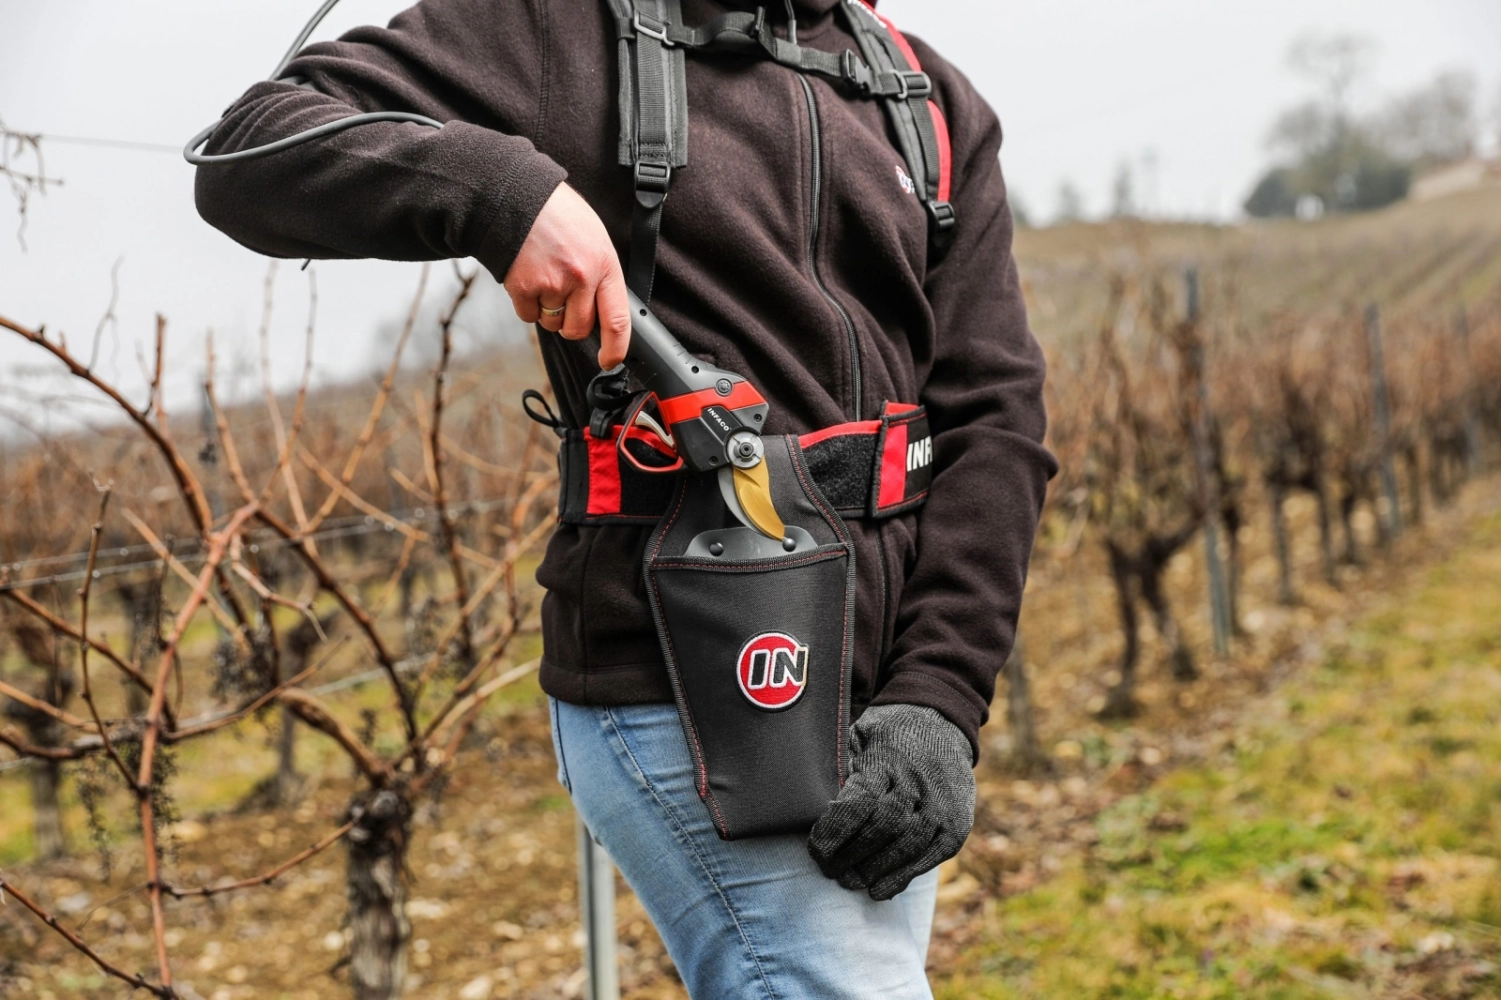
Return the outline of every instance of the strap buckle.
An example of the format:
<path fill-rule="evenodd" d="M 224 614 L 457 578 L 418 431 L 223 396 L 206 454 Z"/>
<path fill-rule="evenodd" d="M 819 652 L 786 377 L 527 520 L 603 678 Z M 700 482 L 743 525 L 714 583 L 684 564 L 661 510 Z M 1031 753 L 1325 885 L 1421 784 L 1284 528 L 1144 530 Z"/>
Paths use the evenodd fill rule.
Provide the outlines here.
<path fill-rule="evenodd" d="M 656 40 L 666 47 L 674 47 L 675 43 L 668 37 L 666 23 L 648 15 L 643 15 L 639 9 L 634 12 L 633 27 L 637 33 Z M 652 28 L 642 21 L 644 16 L 658 26 Z"/>
<path fill-rule="evenodd" d="M 930 228 L 930 237 L 935 247 L 940 250 L 946 249 L 952 239 L 956 221 L 956 213 L 951 203 L 947 201 L 930 200 L 924 203 L 929 216 Z"/>
<path fill-rule="evenodd" d="M 896 75 L 900 88 L 894 99 L 898 100 L 919 99 L 925 98 L 931 95 L 933 89 L 931 79 L 926 72 L 918 71 L 898 71 Z"/>
<path fill-rule="evenodd" d="M 870 68 L 850 49 L 845 49 L 841 56 L 841 73 L 844 79 L 858 90 L 863 97 L 870 97 L 874 82 L 874 77 Z"/>
<path fill-rule="evenodd" d="M 638 160 L 634 167 L 634 180 L 635 190 L 639 192 L 645 191 L 662 195 L 666 194 L 670 186 L 672 169 L 670 164 Z"/>

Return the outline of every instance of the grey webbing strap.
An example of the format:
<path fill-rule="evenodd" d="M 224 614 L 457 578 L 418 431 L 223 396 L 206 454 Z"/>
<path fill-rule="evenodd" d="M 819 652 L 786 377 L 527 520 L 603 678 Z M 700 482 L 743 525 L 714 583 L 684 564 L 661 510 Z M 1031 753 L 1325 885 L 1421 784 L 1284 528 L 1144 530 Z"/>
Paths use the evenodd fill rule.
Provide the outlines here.
<path fill-rule="evenodd" d="M 929 215 L 930 237 L 935 247 L 943 249 L 951 238 L 955 216 L 951 203 L 938 199 L 942 168 L 940 149 L 932 110 L 928 101 L 932 91 L 931 81 L 927 74 L 912 68 L 885 24 L 857 0 L 847 0 L 843 5 L 853 33 L 877 80 L 898 82 L 898 90 L 885 95 L 888 115 L 920 198 Z"/>
<path fill-rule="evenodd" d="M 645 16 L 630 26 L 635 33 L 654 35 L 664 44 L 692 49 L 719 47 L 748 47 L 758 39 L 760 23 L 765 19 L 744 11 L 731 11 L 717 16 L 700 27 L 690 28 L 678 23 L 656 22 Z"/>
<path fill-rule="evenodd" d="M 839 80 L 847 79 L 846 73 L 854 53 L 837 54 L 804 47 L 774 34 L 770 25 L 763 20 L 758 41 L 774 62 L 804 72 L 813 73 Z"/>
<path fill-rule="evenodd" d="M 617 153 L 617 162 L 623 166 L 632 166 L 634 162 L 635 138 L 635 74 L 632 47 L 635 36 L 632 28 L 633 6 L 630 0 L 607 0 L 617 28 L 617 57 L 618 91 L 617 109 L 620 125 Z"/>
<path fill-rule="evenodd" d="M 670 181 L 670 167 L 640 162 L 635 167 L 635 206 L 633 211 L 629 258 L 626 273 L 627 286 L 645 303 L 650 301 L 653 288 L 662 214 Z"/>
<path fill-rule="evenodd" d="M 680 24 L 680 0 L 612 0 L 623 45 L 635 47 L 629 67 L 622 66 L 621 94 L 622 153 L 626 152 L 626 129 L 631 126 L 629 162 L 633 169 L 634 205 L 627 284 L 644 303 L 651 299 L 662 214 L 674 168 L 687 165 L 686 85 L 683 50 L 669 39 L 667 29 Z M 627 80 L 633 76 L 633 106 L 627 112 Z"/>
<path fill-rule="evenodd" d="M 628 19 L 616 18 L 621 38 L 647 38 L 662 46 L 693 51 L 729 51 L 752 52 L 758 49 L 774 62 L 803 72 L 817 74 L 852 85 L 861 97 L 906 97 L 910 78 L 924 76 L 919 73 L 875 72 L 851 50 L 837 53 L 803 47 L 794 41 L 777 36 L 762 7 L 756 13 L 733 11 L 719 15 L 703 26 L 692 28 L 656 17 L 639 9 Z"/>

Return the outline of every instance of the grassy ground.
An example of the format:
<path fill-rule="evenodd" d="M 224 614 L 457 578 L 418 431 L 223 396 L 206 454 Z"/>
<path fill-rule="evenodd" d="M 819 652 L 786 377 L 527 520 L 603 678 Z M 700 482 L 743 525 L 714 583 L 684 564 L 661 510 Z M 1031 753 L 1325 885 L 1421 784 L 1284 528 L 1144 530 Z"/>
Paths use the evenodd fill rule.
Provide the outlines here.
<path fill-rule="evenodd" d="M 1452 998 L 1501 995 L 1501 870 L 1495 861 L 1501 822 L 1501 698 L 1501 522 L 1496 486 L 1483 482 L 1470 494 L 1470 507 L 1406 540 L 1427 559 L 1397 557 L 1363 579 L 1364 610 L 1355 597 L 1316 629 L 1289 622 L 1321 651 L 1262 679 L 1265 693 L 1218 703 L 1240 681 L 1207 663 L 1196 710 L 1170 729 L 1171 696 L 1131 727 L 1049 726 L 1057 771 L 1050 779 L 1016 780 L 992 746 L 980 770 L 984 806 L 977 832 L 943 885 L 931 969 L 939 998 Z M 539 692 L 531 682 L 507 693 L 458 767 L 439 810 L 417 824 L 411 857 L 414 943 L 410 996 L 421 1000 L 474 996 L 531 998 L 579 995 L 571 812 L 557 787 Z M 333 849 L 266 890 L 173 907 L 171 947 L 184 978 L 209 1000 L 341 996 L 342 857 Z M 351 782 L 308 739 L 303 767 L 319 776 L 302 807 L 287 815 L 233 812 L 228 789 L 186 782 L 172 877 L 191 883 L 263 870 L 336 825 Z M 128 850 L 106 887 L 81 843 L 81 858 L 55 866 L 7 869 L 128 966 L 151 966 L 141 895 L 110 899 L 142 877 Z M 40 926 L 9 907 L 0 912 L 0 995 L 50 999 L 116 997 L 120 992 Z M 683 1000 L 686 996 L 639 905 L 623 888 L 618 921 L 625 995 L 632 1000 Z M 253 729 L 220 745 L 217 772 L 238 788 L 270 765 L 269 752 Z"/>
<path fill-rule="evenodd" d="M 984 932 L 945 978 L 939 997 L 1183 997 L 1472 997 L 1501 995 L 1501 729 L 1501 518 L 1490 517 L 1451 559 L 1423 574 L 1347 632 L 1318 664 L 1258 703 L 1213 759 L 1169 773 L 1141 793 L 1124 797 L 1094 819 L 1092 844 L 1068 859 L 1045 886 L 984 907 Z"/>

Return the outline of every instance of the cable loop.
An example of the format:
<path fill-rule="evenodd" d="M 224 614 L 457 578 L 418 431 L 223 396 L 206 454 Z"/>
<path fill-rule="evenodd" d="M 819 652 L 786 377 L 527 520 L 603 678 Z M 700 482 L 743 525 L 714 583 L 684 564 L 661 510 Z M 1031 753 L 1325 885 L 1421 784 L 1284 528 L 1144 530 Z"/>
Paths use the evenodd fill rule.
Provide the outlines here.
<path fill-rule="evenodd" d="M 259 146 L 224 154 L 204 154 L 197 152 L 226 120 L 222 117 L 193 137 L 184 148 L 183 155 L 187 162 L 196 166 L 214 165 L 248 161 L 277 153 L 311 141 L 330 136 L 356 126 L 379 123 L 415 123 L 442 131 L 444 124 L 427 116 L 406 112 L 385 111 L 356 114 L 320 125 L 288 137 Z M 274 82 L 283 79 L 283 73 L 317 27 L 340 0 L 326 0 L 305 26 L 268 79 Z"/>

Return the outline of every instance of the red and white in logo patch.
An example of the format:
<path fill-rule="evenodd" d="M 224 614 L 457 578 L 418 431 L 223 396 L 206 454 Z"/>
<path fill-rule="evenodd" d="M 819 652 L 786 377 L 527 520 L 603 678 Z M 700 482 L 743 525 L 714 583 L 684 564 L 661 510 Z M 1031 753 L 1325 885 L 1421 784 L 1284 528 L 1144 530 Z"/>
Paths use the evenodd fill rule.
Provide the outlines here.
<path fill-rule="evenodd" d="M 808 647 L 785 633 L 767 632 L 754 637 L 743 646 L 738 656 L 737 676 L 741 691 L 750 702 L 762 710 L 777 711 L 788 708 L 798 700 L 804 691 L 807 679 Z"/>

